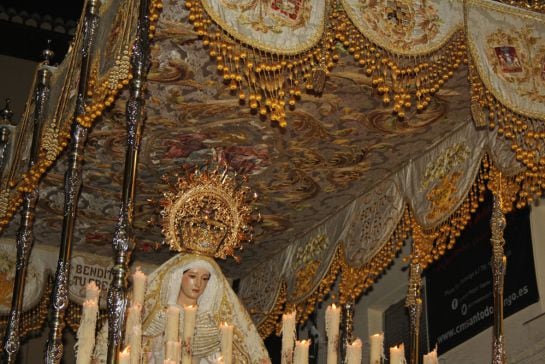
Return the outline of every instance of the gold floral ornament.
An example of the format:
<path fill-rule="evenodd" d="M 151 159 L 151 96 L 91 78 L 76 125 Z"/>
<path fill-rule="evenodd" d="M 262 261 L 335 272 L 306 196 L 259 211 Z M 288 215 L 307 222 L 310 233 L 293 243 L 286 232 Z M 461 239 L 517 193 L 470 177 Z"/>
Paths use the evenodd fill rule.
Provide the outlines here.
<path fill-rule="evenodd" d="M 165 193 L 161 204 L 163 209 L 161 213 L 163 221 L 162 225 L 165 242 L 170 245 L 172 250 L 189 252 L 224 259 L 228 256 L 232 256 L 239 262 L 239 257 L 235 256 L 235 250 L 242 247 L 242 243 L 253 241 L 253 230 L 252 223 L 259 220 L 259 216 L 251 206 L 251 202 L 256 199 L 257 195 L 244 185 L 246 178 L 228 172 L 228 166 L 218 167 L 214 169 L 195 170 L 184 176 L 177 175 L 175 183 L 170 184 L 171 190 Z"/>

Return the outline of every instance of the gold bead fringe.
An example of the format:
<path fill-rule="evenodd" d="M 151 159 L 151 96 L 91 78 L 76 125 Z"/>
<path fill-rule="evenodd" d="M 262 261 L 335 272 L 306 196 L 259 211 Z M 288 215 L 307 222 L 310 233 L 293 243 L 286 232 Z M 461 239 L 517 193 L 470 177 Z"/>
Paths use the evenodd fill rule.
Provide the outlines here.
<path fill-rule="evenodd" d="M 545 187 L 545 121 L 527 117 L 509 109 L 499 102 L 485 86 L 480 78 L 474 65 L 470 63 L 471 100 L 473 108 L 479 110 L 482 116 L 479 122 L 486 125 L 492 130 L 497 129 L 498 136 L 504 138 L 509 142 L 518 162 L 520 162 L 525 170 L 515 177 L 515 182 L 521 186 L 515 201 L 517 209 L 522 208 L 541 196 Z"/>
<path fill-rule="evenodd" d="M 360 267 L 354 267 L 349 264 L 343 256 L 341 260 L 341 276 L 339 288 L 340 304 L 344 304 L 349 301 L 354 301 L 364 292 L 373 285 L 378 278 L 393 261 L 402 247 L 408 236 L 410 229 L 410 210 L 406 208 L 400 221 L 388 241 L 375 255 L 369 262 Z"/>
<path fill-rule="evenodd" d="M 37 161 L 28 171 L 22 174 L 20 180 L 10 180 L 7 189 L 0 191 L 0 233 L 6 227 L 11 220 L 23 201 L 22 194 L 36 189 L 42 177 L 70 142 L 70 135 L 71 121 L 66 121 L 59 127 L 54 119 L 51 125 L 44 129 Z M 128 47 L 117 60 L 114 66 L 103 81 L 97 81 L 97 67 L 93 68 L 88 84 L 87 96 L 89 100 L 82 115 L 77 116 L 76 120 L 82 127 L 90 128 L 95 120 L 100 117 L 105 109 L 113 104 L 119 93 L 129 82 L 132 77 L 130 70 L 130 60 L 131 52 Z M 150 5 L 149 14 L 150 23 L 149 35 L 150 39 L 154 37 L 158 15 L 163 6 L 161 0 L 153 0 Z"/>
<path fill-rule="evenodd" d="M 299 55 L 289 56 L 268 53 L 243 44 L 229 35 L 207 15 L 200 1 L 186 1 L 186 7 L 189 11 L 189 20 L 192 24 L 196 33 L 209 50 L 209 55 L 217 64 L 217 70 L 223 77 L 223 81 L 232 94 L 238 94 L 240 104 L 247 104 L 252 112 L 277 123 L 281 127 L 287 126 L 286 109 L 294 107 L 304 91 L 321 95 L 326 77 L 339 59 L 337 45 L 343 45 L 353 57 L 357 64 L 365 69 L 365 74 L 372 79 L 372 84 L 385 106 L 393 103 L 392 110 L 399 119 L 404 119 L 409 111 L 420 112 L 426 109 L 430 103 L 433 95 L 451 78 L 462 63 L 467 63 L 465 40 L 463 32 L 457 32 L 442 49 L 429 55 L 412 57 L 395 56 L 366 39 L 352 23 L 344 10 L 334 4 L 326 22 L 326 27 L 319 45 Z"/>
<path fill-rule="evenodd" d="M 327 272 L 315 290 L 301 302 L 295 304 L 296 316 L 296 322 L 303 323 L 307 320 L 309 315 L 313 312 L 316 307 L 316 303 L 322 302 L 329 293 L 336 280 L 341 268 L 341 260 L 344 255 L 344 248 L 339 244 Z"/>
<path fill-rule="evenodd" d="M 265 320 L 261 322 L 257 329 L 261 337 L 264 338 L 268 337 L 273 331 L 277 330 L 278 325 L 278 322 L 281 321 L 281 317 L 285 309 L 286 300 L 287 296 L 287 290 L 286 283 L 282 281 L 280 288 L 277 299 L 275 304 L 270 312 L 266 314 Z M 277 331 L 277 336 L 280 333 Z"/>
<path fill-rule="evenodd" d="M 386 106 L 393 104 L 392 111 L 400 119 L 404 119 L 409 111 L 421 112 L 427 108 L 431 101 L 434 94 L 451 78 L 462 63 L 467 63 L 467 57 L 464 33 L 460 31 L 453 35 L 450 41 L 438 51 L 428 55 L 407 57 L 394 55 L 368 40 L 354 25 L 344 10 L 333 11 L 331 24 L 335 32 L 335 41 L 341 43 L 353 57 L 357 64 L 365 70 L 365 74 L 370 77 L 372 85 Z"/>
<path fill-rule="evenodd" d="M 326 76 L 339 58 L 335 45 L 335 39 L 331 28 L 327 28 L 319 44 L 313 48 L 299 55 L 280 55 L 266 52 L 243 44 L 232 37 L 224 31 L 208 16 L 200 1 L 188 1 L 184 4 L 189 11 L 189 20 L 193 25 L 195 31 L 202 40 L 203 45 L 209 49 L 209 55 L 216 62 L 218 73 L 223 76 L 223 81 L 233 95 L 237 94 L 241 104 L 245 104 L 250 108 L 251 112 L 276 123 L 281 127 L 287 126 L 286 115 L 286 110 L 294 107 L 304 91 L 321 93 Z"/>
<path fill-rule="evenodd" d="M 410 257 L 411 262 L 419 265 L 423 269 L 433 262 L 438 260 L 449 250 L 453 248 L 457 239 L 470 221 L 472 214 L 476 212 L 479 204 L 483 202 L 489 176 L 490 163 L 486 154 L 482 161 L 480 169 L 476 179 L 470 188 L 466 198 L 453 214 L 444 222 L 433 229 L 425 230 L 411 216 L 411 232 L 413 240 L 413 251 Z"/>

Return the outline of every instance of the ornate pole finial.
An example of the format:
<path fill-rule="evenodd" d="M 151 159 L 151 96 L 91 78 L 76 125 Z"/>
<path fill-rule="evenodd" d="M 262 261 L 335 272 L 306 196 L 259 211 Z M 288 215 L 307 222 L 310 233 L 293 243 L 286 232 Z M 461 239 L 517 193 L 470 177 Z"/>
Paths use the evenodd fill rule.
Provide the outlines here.
<path fill-rule="evenodd" d="M 1 123 L 2 124 L 6 125 L 7 124 L 15 125 L 12 119 L 14 114 L 12 110 L 11 109 L 11 101 L 10 97 L 5 99 L 5 104 L 4 108 L 0 111 Z"/>
<path fill-rule="evenodd" d="M 51 49 L 52 40 L 50 39 L 47 40 L 47 45 L 46 49 L 43 50 L 42 55 L 44 60 L 43 63 L 47 65 L 49 65 L 50 61 L 54 56 L 55 54 Z"/>

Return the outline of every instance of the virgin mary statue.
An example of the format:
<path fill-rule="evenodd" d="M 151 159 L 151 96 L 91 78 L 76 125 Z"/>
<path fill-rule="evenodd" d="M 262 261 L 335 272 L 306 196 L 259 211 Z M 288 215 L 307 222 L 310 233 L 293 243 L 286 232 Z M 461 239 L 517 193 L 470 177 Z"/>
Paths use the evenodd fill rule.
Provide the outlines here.
<path fill-rule="evenodd" d="M 197 315 L 194 335 L 191 350 L 194 363 L 203 364 L 220 362 L 220 324 L 224 322 L 234 325 L 233 336 L 233 363 L 269 363 L 270 361 L 262 340 L 248 314 L 229 284 L 216 262 L 211 258 L 194 254 L 179 254 L 165 263 L 150 275 L 148 288 L 145 299 L 145 316 L 142 327 L 144 339 L 144 362 L 156 364 L 164 363 L 166 315 L 166 307 L 177 305 L 180 309 L 180 322 L 183 322 L 183 305 L 194 300 L 197 306 Z"/>
<path fill-rule="evenodd" d="M 221 174 L 217 169 L 211 172 L 195 172 L 185 178 L 178 178 L 175 186 L 162 202 L 163 233 L 171 248 L 181 252 L 163 264 L 149 276 L 144 306 L 144 315 L 142 324 L 144 363 L 163 364 L 165 358 L 167 315 L 167 309 L 172 306 L 180 308 L 179 323 L 183 322 L 184 306 L 197 305 L 194 335 L 190 345 L 192 364 L 221 363 L 220 324 L 226 323 L 233 326 L 232 363 L 271 363 L 268 354 L 253 322 L 226 279 L 214 258 L 223 258 L 234 253 L 234 249 L 240 246 L 242 240 L 249 240 L 251 231 L 249 224 L 252 211 L 247 203 L 248 191 L 232 181 L 225 171 Z"/>

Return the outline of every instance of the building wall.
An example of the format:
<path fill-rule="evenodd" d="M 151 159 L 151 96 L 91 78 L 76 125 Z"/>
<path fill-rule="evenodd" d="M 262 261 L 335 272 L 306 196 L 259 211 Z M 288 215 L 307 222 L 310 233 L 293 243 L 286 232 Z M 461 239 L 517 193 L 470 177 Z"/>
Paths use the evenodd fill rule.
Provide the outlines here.
<path fill-rule="evenodd" d="M 4 55 L 0 55 L 0 109 L 4 109 L 4 101 L 7 97 L 11 99 L 11 108 L 14 113 L 13 121 L 20 120 L 34 77 L 37 63 Z"/>

